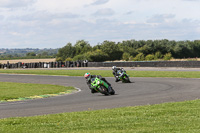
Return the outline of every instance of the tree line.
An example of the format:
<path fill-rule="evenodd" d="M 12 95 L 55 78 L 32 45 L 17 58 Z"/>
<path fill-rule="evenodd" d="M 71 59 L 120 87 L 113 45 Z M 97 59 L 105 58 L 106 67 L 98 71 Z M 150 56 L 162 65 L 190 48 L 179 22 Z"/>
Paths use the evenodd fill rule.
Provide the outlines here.
<path fill-rule="evenodd" d="M 140 61 L 161 60 L 169 60 L 172 58 L 176 58 L 180 59 L 187 58 L 199 58 L 200 56 L 200 40 L 188 41 L 190 40 L 182 41 L 177 41 L 164 39 L 162 40 L 138 40 L 140 41 L 132 40 L 123 41 L 121 42 L 105 41 L 92 47 L 87 41 L 83 40 L 79 40 L 74 44 L 76 45 L 72 45 L 72 43 L 68 43 L 63 47 L 59 49 L 55 59 L 58 61 L 68 61 L 85 60 L 97 62 L 106 61 L 122 60 L 131 61 Z"/>
<path fill-rule="evenodd" d="M 28 48 L 24 49 L 20 48 L 22 49 L 0 49 L 0 60 L 18 59 L 34 59 L 51 58 L 56 58 L 56 54 L 58 53 L 58 49 L 50 49 L 46 48 L 42 49 L 38 49 Z"/>

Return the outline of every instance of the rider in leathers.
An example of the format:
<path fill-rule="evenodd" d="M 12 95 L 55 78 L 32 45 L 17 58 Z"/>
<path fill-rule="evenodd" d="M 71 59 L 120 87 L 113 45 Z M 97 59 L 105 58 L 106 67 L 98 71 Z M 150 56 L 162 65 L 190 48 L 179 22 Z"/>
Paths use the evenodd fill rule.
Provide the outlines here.
<path fill-rule="evenodd" d="M 91 80 L 92 78 L 96 78 L 96 77 L 100 79 L 101 80 L 102 80 L 108 84 L 110 86 L 111 86 L 110 82 L 109 84 L 107 80 L 100 75 L 92 75 L 89 73 L 85 73 L 84 77 L 86 78 L 86 82 L 88 86 L 91 90 L 91 93 L 96 93 L 97 91 L 92 88 L 91 85 Z"/>
<path fill-rule="evenodd" d="M 114 75 L 116 79 L 115 82 L 121 81 L 120 80 L 118 76 L 120 75 L 116 72 L 119 71 L 120 71 L 124 72 L 122 71 L 127 72 L 122 68 L 118 68 L 115 66 L 112 67 L 113 72 L 113 76 Z"/>

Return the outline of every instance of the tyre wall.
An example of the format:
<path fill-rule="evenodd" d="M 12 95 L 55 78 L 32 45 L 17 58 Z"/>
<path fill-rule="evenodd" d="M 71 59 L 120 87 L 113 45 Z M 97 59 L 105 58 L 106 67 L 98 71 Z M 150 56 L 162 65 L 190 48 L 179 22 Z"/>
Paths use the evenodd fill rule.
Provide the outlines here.
<path fill-rule="evenodd" d="M 58 61 L 60 62 L 44 62 L 28 63 L 24 63 L 20 62 L 13 64 L 8 64 L 10 63 L 4 64 L 0 64 L 0 69 L 6 69 L 25 68 L 50 68 L 75 67 L 110 67 L 114 66 L 121 67 L 177 67 L 196 68 L 200 68 L 200 61 L 143 61 L 125 62 L 84 62 L 80 61 L 72 62 L 68 61 L 64 62 Z"/>

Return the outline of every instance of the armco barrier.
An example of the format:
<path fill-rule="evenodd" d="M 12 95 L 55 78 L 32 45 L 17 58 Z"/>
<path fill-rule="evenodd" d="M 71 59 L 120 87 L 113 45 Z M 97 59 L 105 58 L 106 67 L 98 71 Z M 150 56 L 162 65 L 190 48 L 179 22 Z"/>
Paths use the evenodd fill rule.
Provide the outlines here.
<path fill-rule="evenodd" d="M 63 62 L 60 61 L 56 62 L 43 62 L 27 63 L 17 62 L 19 63 L 12 64 L 6 63 L 8 64 L 0 64 L 0 69 L 6 69 L 25 68 L 51 68 L 76 67 L 110 67 L 114 66 L 121 67 L 179 67 L 196 68 L 200 68 L 200 61 L 141 61 L 123 62 L 89 62 L 79 61 L 73 62 L 69 61 Z"/>
<path fill-rule="evenodd" d="M 179 67 L 196 68 L 200 68 L 200 61 L 135 61 L 131 62 L 88 62 L 88 67 L 110 67 L 114 66 L 121 67 Z"/>

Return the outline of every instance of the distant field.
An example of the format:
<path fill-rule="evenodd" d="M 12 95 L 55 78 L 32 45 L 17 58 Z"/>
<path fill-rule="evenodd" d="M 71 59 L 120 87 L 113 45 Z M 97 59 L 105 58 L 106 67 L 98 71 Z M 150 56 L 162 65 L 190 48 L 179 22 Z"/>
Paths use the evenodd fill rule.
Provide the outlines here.
<path fill-rule="evenodd" d="M 172 59 L 169 61 L 200 61 L 200 58 L 186 58 L 184 59 Z"/>
<path fill-rule="evenodd" d="M 41 62 L 53 62 L 57 60 L 54 58 L 50 58 L 52 59 L 23 59 L 9 60 L 0 60 L 0 63 L 3 64 L 7 64 L 7 61 L 9 61 L 9 63 L 16 63 L 21 62 L 26 63 Z M 200 61 L 200 58 L 187 58 L 185 59 L 172 59 L 169 61 Z M 118 62 L 122 61 L 121 59 L 120 61 L 116 61 Z"/>
<path fill-rule="evenodd" d="M 3 64 L 7 64 L 7 61 L 9 61 L 9 63 L 16 63 L 20 62 L 27 63 L 40 62 L 52 62 L 57 60 L 54 58 L 50 58 L 52 59 L 23 59 L 9 60 L 0 60 L 0 63 Z"/>

